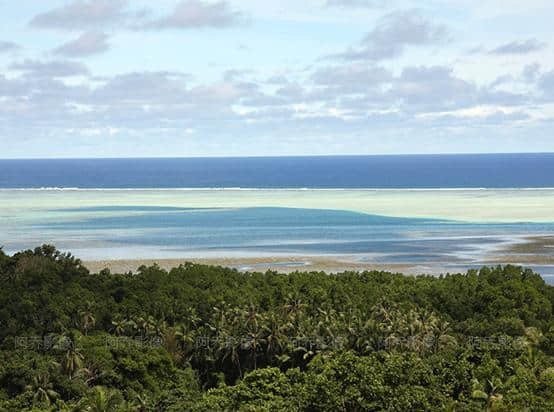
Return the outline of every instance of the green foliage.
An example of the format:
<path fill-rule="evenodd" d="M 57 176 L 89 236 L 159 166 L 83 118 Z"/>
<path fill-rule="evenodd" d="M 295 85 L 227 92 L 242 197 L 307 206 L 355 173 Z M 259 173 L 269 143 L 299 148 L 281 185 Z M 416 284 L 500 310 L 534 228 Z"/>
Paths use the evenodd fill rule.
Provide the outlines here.
<path fill-rule="evenodd" d="M 288 275 L 276 273 L 243 273 L 227 268 L 188 264 L 166 271 L 156 266 L 140 268 L 137 274 L 90 273 L 72 255 L 60 253 L 50 245 L 8 256 L 0 252 L 0 411 L 41 410 L 139 411 L 224 410 L 264 411 L 453 410 L 467 411 L 484 410 L 554 410 L 554 288 L 545 284 L 539 275 L 515 266 L 487 268 L 462 274 L 410 277 L 382 272 L 328 274 L 297 272 Z"/>

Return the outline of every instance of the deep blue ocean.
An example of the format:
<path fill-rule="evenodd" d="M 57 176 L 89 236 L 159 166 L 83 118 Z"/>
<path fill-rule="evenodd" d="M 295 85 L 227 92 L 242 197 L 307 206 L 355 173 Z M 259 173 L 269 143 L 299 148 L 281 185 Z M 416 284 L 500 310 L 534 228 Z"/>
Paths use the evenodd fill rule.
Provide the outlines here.
<path fill-rule="evenodd" d="M 290 157 L 208 158 L 82 159 L 44 160 L 0 160 L 0 188 L 32 188 L 51 187 L 74 188 L 314 188 L 529 188 L 554 187 L 554 153 L 542 154 L 507 154 L 352 156 Z"/>

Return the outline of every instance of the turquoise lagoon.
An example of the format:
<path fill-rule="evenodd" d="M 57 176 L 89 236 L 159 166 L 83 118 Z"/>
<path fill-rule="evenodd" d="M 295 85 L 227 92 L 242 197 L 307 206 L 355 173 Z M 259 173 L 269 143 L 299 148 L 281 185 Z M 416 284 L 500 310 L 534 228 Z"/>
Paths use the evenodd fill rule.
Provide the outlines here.
<path fill-rule="evenodd" d="M 100 259 L 277 256 L 307 256 L 322 255 L 347 256 L 351 259 L 367 262 L 453 266 L 462 268 L 477 264 L 500 249 L 534 235 L 550 235 L 554 233 L 554 189 L 523 189 L 398 190 L 326 189 L 99 189 L 0 189 L 0 243 L 8 254 L 47 242 L 87 260 Z M 550 270 L 543 266 L 543 272 Z"/>

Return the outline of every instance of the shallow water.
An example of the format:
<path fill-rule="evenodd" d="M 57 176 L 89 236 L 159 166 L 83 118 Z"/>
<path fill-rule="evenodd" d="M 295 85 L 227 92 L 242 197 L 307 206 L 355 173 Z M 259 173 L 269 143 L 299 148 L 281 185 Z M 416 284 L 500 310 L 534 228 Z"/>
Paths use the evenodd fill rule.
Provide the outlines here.
<path fill-rule="evenodd" d="M 554 233 L 554 189 L 532 190 L 241 190 L 0 190 L 0 241 L 6 251 L 12 252 L 44 243 L 51 243 L 84 259 L 91 260 L 142 258 L 228 257 L 339 255 L 363 262 L 414 264 L 431 266 L 448 264 L 467 265 L 479 263 L 487 254 L 529 235 L 548 235 Z"/>
<path fill-rule="evenodd" d="M 246 208 L 269 207 L 316 209 L 348 211 L 381 216 L 442 219 L 470 222 L 504 222 L 508 223 L 523 222 L 554 222 L 554 189 L 466 189 L 462 190 L 442 189 L 425 190 L 353 189 L 152 189 L 74 189 L 20 190 L 0 189 L 0 218 L 15 220 L 67 218 L 67 209 L 80 209 L 83 215 L 120 215 L 149 212 L 148 208 L 188 208 L 192 209 L 221 208 Z M 72 210 L 73 217 L 77 217 L 78 211 Z"/>

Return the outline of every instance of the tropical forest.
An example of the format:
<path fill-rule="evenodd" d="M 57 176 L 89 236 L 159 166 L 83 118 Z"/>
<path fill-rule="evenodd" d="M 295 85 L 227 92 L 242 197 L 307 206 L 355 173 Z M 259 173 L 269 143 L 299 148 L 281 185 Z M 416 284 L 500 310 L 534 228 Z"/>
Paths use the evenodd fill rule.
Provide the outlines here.
<path fill-rule="evenodd" d="M 329 274 L 321 272 L 261 273 L 188 263 L 167 271 L 157 266 L 141 267 L 134 273 L 89 272 L 78 258 L 48 245 L 10 255 L 0 251 L 0 411 L 550 411 L 554 410 L 554 289 L 533 271 L 517 266 L 488 267 L 463 273 L 434 276 L 414 276 L 376 271 Z"/>

